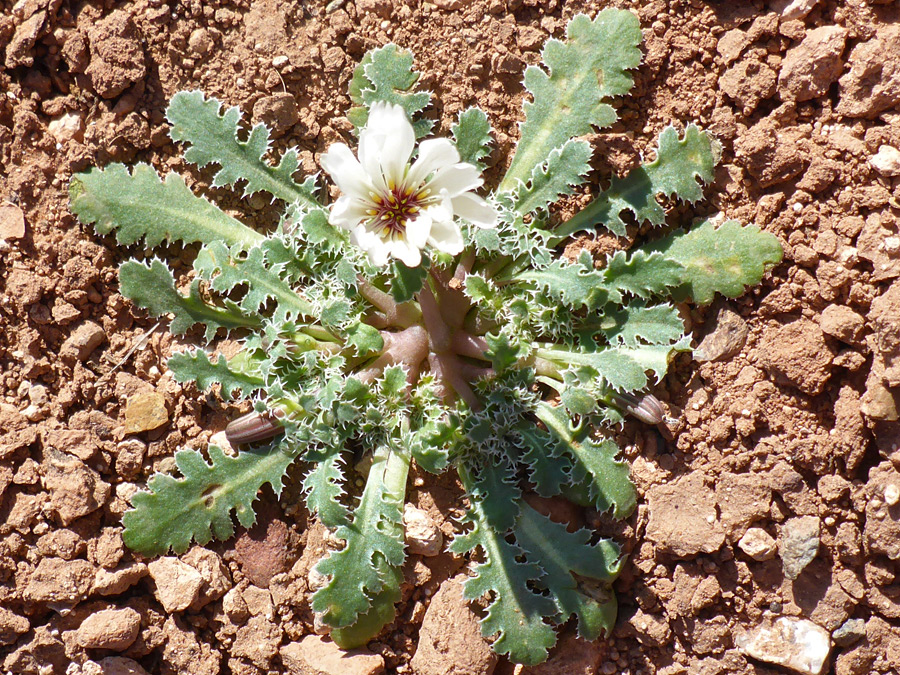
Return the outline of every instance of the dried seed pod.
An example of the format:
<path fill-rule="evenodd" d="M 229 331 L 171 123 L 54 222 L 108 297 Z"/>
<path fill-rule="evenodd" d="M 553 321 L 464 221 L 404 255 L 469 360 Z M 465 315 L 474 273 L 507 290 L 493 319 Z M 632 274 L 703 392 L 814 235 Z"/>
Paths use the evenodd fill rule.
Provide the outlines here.
<path fill-rule="evenodd" d="M 282 433 L 284 428 L 278 421 L 277 416 L 270 412 L 263 413 L 251 412 L 229 423 L 226 428 L 225 433 L 228 440 L 232 445 L 255 442 L 269 439 Z"/>

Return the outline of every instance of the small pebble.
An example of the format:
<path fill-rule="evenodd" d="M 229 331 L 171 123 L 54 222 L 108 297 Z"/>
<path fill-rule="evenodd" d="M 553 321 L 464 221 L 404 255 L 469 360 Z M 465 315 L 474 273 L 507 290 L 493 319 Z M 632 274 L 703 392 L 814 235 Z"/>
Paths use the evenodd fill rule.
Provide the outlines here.
<path fill-rule="evenodd" d="M 894 483 L 889 483 L 884 490 L 884 500 L 887 505 L 891 507 L 896 505 L 900 499 L 900 488 Z"/>
<path fill-rule="evenodd" d="M 818 625 L 808 620 L 791 617 L 783 617 L 771 624 L 762 624 L 747 634 L 738 636 L 735 641 L 736 645 L 742 653 L 754 659 L 778 665 L 798 673 L 809 675 L 820 675 L 831 651 L 831 642 L 829 633 Z"/>

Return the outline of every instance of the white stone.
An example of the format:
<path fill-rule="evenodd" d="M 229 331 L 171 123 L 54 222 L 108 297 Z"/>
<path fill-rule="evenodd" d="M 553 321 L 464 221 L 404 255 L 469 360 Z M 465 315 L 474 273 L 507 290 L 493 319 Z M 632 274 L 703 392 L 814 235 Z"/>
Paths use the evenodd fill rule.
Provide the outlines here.
<path fill-rule="evenodd" d="M 742 653 L 752 658 L 769 663 L 775 664 L 806 675 L 820 675 L 829 656 L 831 647 L 831 639 L 828 631 L 808 620 L 789 617 L 781 617 L 772 624 L 762 624 L 749 633 L 737 636 L 736 643 Z"/>
<path fill-rule="evenodd" d="M 900 488 L 894 483 L 890 483 L 884 487 L 884 501 L 889 506 L 895 506 L 900 500 Z"/>
<path fill-rule="evenodd" d="M 434 520 L 425 511 L 407 503 L 404 509 L 403 520 L 405 527 L 406 542 L 410 553 L 422 555 L 427 557 L 439 555 L 443 545 L 443 535 Z"/>
<path fill-rule="evenodd" d="M 882 145 L 874 156 L 870 160 L 870 164 L 880 173 L 885 176 L 896 176 L 900 175 L 900 150 L 888 145 Z"/>
<path fill-rule="evenodd" d="M 771 559 L 775 556 L 777 548 L 774 538 L 761 528 L 754 527 L 747 530 L 743 537 L 739 540 L 738 545 L 743 552 L 751 558 L 757 561 L 763 561 Z"/>
<path fill-rule="evenodd" d="M 783 1 L 779 4 L 783 6 L 781 12 L 782 18 L 785 20 L 801 19 L 807 16 L 815 7 L 819 2 L 819 0 L 793 0 Z"/>
<path fill-rule="evenodd" d="M 289 57 L 284 55 L 280 55 L 273 58 L 272 63 L 273 67 L 277 68 L 281 68 L 285 66 L 289 63 Z"/>
<path fill-rule="evenodd" d="M 80 115 L 74 112 L 68 112 L 50 121 L 48 125 L 48 133 L 59 143 L 63 143 L 73 140 L 79 140 L 83 139 L 84 123 Z"/>

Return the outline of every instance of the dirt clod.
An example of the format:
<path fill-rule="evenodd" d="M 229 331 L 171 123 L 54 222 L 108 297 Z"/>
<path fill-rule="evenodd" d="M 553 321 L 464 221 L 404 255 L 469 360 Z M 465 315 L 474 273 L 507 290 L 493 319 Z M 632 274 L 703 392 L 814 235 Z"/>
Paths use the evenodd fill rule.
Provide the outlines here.
<path fill-rule="evenodd" d="M 287 644 L 280 649 L 281 660 L 293 675 L 381 675 L 384 671 L 384 659 L 379 655 L 368 652 L 363 649 L 344 651 L 328 639 L 317 635 L 307 635 L 299 641 Z"/>
<path fill-rule="evenodd" d="M 418 675 L 490 675 L 496 666 L 498 658 L 481 635 L 478 618 L 463 596 L 463 584 L 466 577 L 455 577 L 444 582 L 431 600 L 422 623 L 418 645 L 410 665 Z"/>
<path fill-rule="evenodd" d="M 124 432 L 128 434 L 154 430 L 167 423 L 169 419 L 169 414 L 164 396 L 155 392 L 146 392 L 129 397 L 125 409 L 125 421 Z"/>
<path fill-rule="evenodd" d="M 162 557 L 152 561 L 148 565 L 149 573 L 155 583 L 155 596 L 167 612 L 174 613 L 184 611 L 196 601 L 204 581 L 202 575 L 193 567 L 174 557 Z"/>
<path fill-rule="evenodd" d="M 713 553 L 721 547 L 725 539 L 725 531 L 717 515 L 715 495 L 705 488 L 704 476 L 693 473 L 672 483 L 653 486 L 647 494 L 650 514 L 646 535 L 647 539 L 656 544 L 659 550 L 676 558 L 689 558 L 701 553 Z"/>
<path fill-rule="evenodd" d="M 81 647 L 92 649 L 108 649 L 114 651 L 125 651 L 136 639 L 140 628 L 141 620 L 140 614 L 134 610 L 129 608 L 103 610 L 90 615 L 79 627 L 76 634 L 76 640 Z"/>

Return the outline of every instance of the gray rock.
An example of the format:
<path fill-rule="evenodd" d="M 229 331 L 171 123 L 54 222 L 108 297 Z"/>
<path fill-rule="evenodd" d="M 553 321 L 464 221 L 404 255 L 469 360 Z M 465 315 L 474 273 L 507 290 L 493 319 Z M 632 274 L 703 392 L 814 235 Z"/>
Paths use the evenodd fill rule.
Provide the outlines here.
<path fill-rule="evenodd" d="M 804 516 L 787 520 L 782 529 L 779 544 L 779 554 L 782 560 L 785 576 L 790 579 L 797 579 L 804 569 L 817 555 L 820 541 L 819 537 L 820 525 L 819 519 L 814 516 Z"/>
<path fill-rule="evenodd" d="M 866 636 L 865 620 L 857 618 L 858 619 L 848 619 L 838 628 L 832 633 L 832 637 L 836 645 L 843 647 L 851 645 Z"/>

